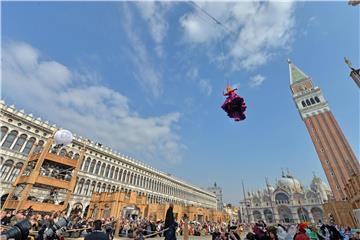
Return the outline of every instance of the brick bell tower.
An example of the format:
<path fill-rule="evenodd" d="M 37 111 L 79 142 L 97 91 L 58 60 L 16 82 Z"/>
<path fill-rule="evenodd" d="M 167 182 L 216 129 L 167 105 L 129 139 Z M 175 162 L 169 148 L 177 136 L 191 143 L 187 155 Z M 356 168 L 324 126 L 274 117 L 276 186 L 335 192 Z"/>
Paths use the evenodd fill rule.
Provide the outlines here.
<path fill-rule="evenodd" d="M 359 163 L 344 135 L 319 87 L 314 86 L 312 79 L 303 72 L 288 59 L 290 78 L 290 87 L 293 95 L 293 99 L 299 112 L 301 117 L 305 124 L 317 153 L 336 201 L 346 200 L 346 194 L 344 188 L 352 175 L 359 175 L 360 169 Z"/>

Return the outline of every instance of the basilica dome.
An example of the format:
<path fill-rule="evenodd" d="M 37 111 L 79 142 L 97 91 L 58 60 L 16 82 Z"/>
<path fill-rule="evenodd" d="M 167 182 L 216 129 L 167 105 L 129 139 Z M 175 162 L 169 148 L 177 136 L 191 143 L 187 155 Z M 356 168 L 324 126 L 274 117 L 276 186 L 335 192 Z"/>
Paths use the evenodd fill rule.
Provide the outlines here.
<path fill-rule="evenodd" d="M 284 176 L 284 175 L 278 180 L 278 184 L 280 187 L 284 187 L 296 192 L 299 191 L 301 191 L 302 188 L 300 182 L 298 180 L 291 176 Z"/>

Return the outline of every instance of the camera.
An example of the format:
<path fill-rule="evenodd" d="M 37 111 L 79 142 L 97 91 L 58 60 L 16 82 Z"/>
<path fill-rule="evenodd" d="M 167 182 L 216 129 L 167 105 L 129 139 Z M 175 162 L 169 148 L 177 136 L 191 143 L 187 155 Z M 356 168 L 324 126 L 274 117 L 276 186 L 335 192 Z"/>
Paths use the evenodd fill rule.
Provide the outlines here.
<path fill-rule="evenodd" d="M 54 234 L 62 233 L 66 227 L 68 223 L 68 220 L 66 218 L 62 217 L 60 219 L 44 232 L 43 237 L 45 239 L 53 237 Z"/>
<path fill-rule="evenodd" d="M 12 238 L 16 240 L 26 240 L 29 234 L 29 231 L 31 227 L 31 223 L 26 219 L 17 223 L 11 228 L 4 233 L 1 234 L 1 239 L 10 239 Z"/>

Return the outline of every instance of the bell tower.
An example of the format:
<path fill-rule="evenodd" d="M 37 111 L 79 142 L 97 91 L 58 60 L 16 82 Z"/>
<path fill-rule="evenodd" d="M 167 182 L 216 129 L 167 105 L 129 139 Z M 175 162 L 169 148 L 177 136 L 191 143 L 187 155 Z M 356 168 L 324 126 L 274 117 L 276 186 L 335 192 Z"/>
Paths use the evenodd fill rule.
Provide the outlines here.
<path fill-rule="evenodd" d="M 346 193 L 344 189 L 350 178 L 354 174 L 359 175 L 360 169 L 359 163 L 344 135 L 319 87 L 315 86 L 311 78 L 308 76 L 289 60 L 288 60 L 290 76 L 290 86 L 294 101 L 301 117 L 304 122 L 326 175 L 328 181 L 336 201 L 346 200 Z"/>

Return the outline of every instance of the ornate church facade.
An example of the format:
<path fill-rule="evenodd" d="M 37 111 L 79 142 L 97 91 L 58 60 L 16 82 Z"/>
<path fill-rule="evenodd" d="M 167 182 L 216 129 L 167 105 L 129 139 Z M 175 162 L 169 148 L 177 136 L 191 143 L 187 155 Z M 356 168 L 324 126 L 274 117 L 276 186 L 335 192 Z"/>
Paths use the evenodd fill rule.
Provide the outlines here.
<path fill-rule="evenodd" d="M 328 201 L 332 197 L 330 188 L 318 177 L 314 176 L 309 187 L 305 187 L 295 178 L 289 173 L 285 174 L 283 173 L 281 178 L 276 183 L 273 187 L 269 183 L 265 189 L 247 193 L 246 199 L 240 202 L 240 214 L 242 223 L 249 222 L 253 223 L 263 219 L 267 223 L 289 223 L 310 222 L 314 223 L 325 220 L 324 211 L 322 205 L 323 203 Z"/>

